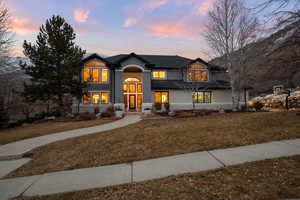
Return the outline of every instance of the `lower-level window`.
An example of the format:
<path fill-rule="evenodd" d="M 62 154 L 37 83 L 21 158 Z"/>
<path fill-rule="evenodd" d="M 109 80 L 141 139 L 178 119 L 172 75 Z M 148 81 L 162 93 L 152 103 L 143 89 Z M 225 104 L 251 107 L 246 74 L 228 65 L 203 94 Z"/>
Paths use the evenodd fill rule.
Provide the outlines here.
<path fill-rule="evenodd" d="M 165 91 L 158 91 L 160 92 L 155 92 L 155 103 L 169 103 L 169 92 Z"/>
<path fill-rule="evenodd" d="M 109 102 L 109 92 L 90 92 L 86 94 L 83 97 L 83 104 L 101 104 L 99 103 L 104 104 L 108 104 Z"/>
<path fill-rule="evenodd" d="M 193 95 L 193 102 L 196 103 L 212 103 L 212 92 L 210 91 L 203 91 L 199 92 L 194 92 Z"/>

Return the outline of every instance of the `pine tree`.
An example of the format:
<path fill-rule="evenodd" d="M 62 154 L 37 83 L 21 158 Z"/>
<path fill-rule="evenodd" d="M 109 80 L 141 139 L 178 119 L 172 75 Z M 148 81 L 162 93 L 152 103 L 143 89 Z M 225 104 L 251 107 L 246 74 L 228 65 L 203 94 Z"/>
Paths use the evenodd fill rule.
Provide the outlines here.
<path fill-rule="evenodd" d="M 24 86 L 25 89 L 23 94 L 28 101 L 36 101 L 38 100 L 46 102 L 51 101 L 57 104 L 61 107 L 63 106 L 63 100 L 65 95 L 71 95 L 77 98 L 81 96 L 84 85 L 81 80 L 82 59 L 85 52 L 80 47 L 75 44 L 76 35 L 72 27 L 60 16 L 54 16 L 46 21 L 45 25 L 42 25 L 35 44 L 25 41 L 23 45 L 24 53 L 30 60 L 31 64 L 22 63 L 21 66 L 30 77 L 31 75 L 31 83 Z"/>

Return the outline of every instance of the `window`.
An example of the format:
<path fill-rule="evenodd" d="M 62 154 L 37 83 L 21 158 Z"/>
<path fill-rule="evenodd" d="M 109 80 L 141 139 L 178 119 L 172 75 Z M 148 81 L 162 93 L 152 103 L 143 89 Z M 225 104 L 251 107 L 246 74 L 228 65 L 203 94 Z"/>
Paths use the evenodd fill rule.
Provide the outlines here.
<path fill-rule="evenodd" d="M 105 63 L 97 61 L 92 61 L 85 63 L 83 70 L 83 78 L 84 82 L 92 82 L 96 83 L 103 82 L 108 82 L 109 78 L 109 69 L 105 67 Z"/>
<path fill-rule="evenodd" d="M 166 79 L 166 71 L 153 71 L 152 74 L 152 78 L 155 79 Z"/>
<path fill-rule="evenodd" d="M 92 78 L 93 82 L 99 82 L 100 81 L 99 78 L 99 69 L 95 68 L 93 69 L 92 70 Z"/>
<path fill-rule="evenodd" d="M 169 92 L 155 92 L 155 103 L 169 103 Z"/>
<path fill-rule="evenodd" d="M 188 73 L 188 77 L 190 81 L 208 81 L 208 71 L 206 66 L 199 64 L 193 64 L 190 68 Z"/>
<path fill-rule="evenodd" d="M 108 104 L 109 102 L 109 93 L 108 92 L 105 92 L 101 93 L 101 103 L 104 104 Z"/>
<path fill-rule="evenodd" d="M 196 103 L 211 103 L 212 101 L 212 92 L 210 91 L 203 91 L 201 92 L 194 92 L 193 95 L 193 102 Z"/>
<path fill-rule="evenodd" d="M 83 71 L 84 75 L 83 73 L 84 77 L 84 82 L 86 82 L 90 81 L 91 77 L 90 76 L 90 68 L 85 68 L 83 69 L 84 73 Z"/>
<path fill-rule="evenodd" d="M 100 104 L 100 93 L 93 93 L 92 96 L 92 103 L 95 104 Z"/>
<path fill-rule="evenodd" d="M 83 96 L 83 104 L 92 104 L 90 103 L 95 104 L 108 104 L 109 102 L 109 92 L 91 92 L 89 93 L 88 93 L 84 95 Z"/>
<path fill-rule="evenodd" d="M 90 93 L 86 93 L 88 94 L 84 94 L 83 97 L 83 104 L 90 104 L 91 98 Z"/>
<path fill-rule="evenodd" d="M 108 80 L 108 69 L 106 68 L 102 68 L 102 82 L 107 82 Z"/>

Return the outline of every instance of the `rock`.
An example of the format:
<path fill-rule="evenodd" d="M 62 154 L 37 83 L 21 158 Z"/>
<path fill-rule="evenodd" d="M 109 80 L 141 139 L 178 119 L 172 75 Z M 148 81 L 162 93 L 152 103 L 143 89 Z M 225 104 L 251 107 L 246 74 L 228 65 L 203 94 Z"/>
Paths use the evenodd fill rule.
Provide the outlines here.
<path fill-rule="evenodd" d="M 46 118 L 48 120 L 55 120 L 57 118 L 55 116 L 51 116 Z"/>
<path fill-rule="evenodd" d="M 176 115 L 176 113 L 172 111 L 168 112 L 168 115 L 171 117 L 175 117 Z"/>
<path fill-rule="evenodd" d="M 96 116 L 97 119 L 100 119 L 101 117 L 101 113 L 97 113 Z"/>
<path fill-rule="evenodd" d="M 222 108 L 220 108 L 219 111 L 220 114 L 224 114 L 225 112 L 226 111 Z"/>

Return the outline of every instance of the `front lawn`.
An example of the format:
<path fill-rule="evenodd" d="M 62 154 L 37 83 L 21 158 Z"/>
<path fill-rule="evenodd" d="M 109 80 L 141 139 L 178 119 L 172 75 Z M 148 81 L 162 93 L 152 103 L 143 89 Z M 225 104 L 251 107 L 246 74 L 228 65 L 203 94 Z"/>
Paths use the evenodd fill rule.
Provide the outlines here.
<path fill-rule="evenodd" d="M 56 133 L 64 131 L 82 128 L 99 125 L 113 121 L 113 119 L 101 119 L 97 120 L 84 121 L 70 122 L 47 122 L 36 124 L 29 124 L 18 127 L 5 129 L 4 130 L 0 130 L 0 145 L 1 145 L 17 141 L 35 137 Z"/>
<path fill-rule="evenodd" d="M 33 150 L 33 160 L 15 171 L 8 175 L 9 177 L 18 176 L 25 176 L 49 172 L 106 165 L 121 163 L 126 163 L 134 161 L 192 152 L 254 144 L 277 140 L 296 138 L 300 138 L 300 117 L 292 112 L 279 112 L 271 113 L 235 113 L 220 115 L 213 115 L 204 117 L 175 119 L 171 118 L 155 119 L 146 119 L 136 124 L 106 132 L 99 134 L 89 135 L 53 143 Z"/>
<path fill-rule="evenodd" d="M 14 200 L 83 200 L 120 200 L 137 200 L 135 199 L 152 200 L 207 200 L 223 199 L 230 200 L 275 200 L 300 198 L 300 156 L 294 156 L 292 157 L 261 161 L 239 165 L 211 171 L 177 176 L 171 176 L 166 178 L 138 183 L 134 183 L 97 189 L 88 190 L 36 197 L 19 197 Z"/>

